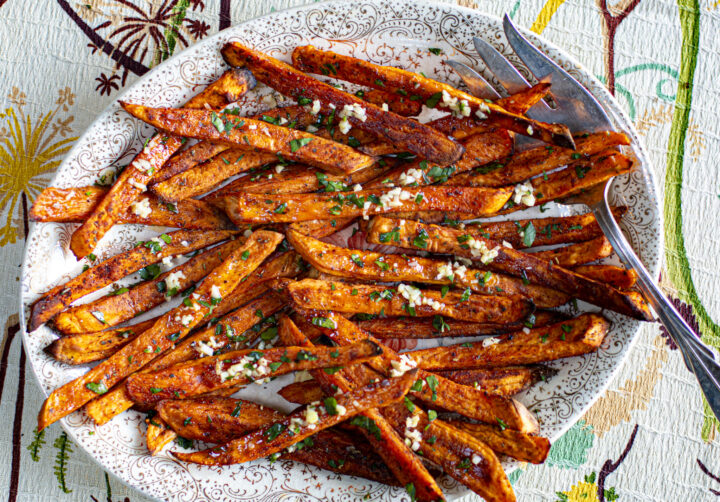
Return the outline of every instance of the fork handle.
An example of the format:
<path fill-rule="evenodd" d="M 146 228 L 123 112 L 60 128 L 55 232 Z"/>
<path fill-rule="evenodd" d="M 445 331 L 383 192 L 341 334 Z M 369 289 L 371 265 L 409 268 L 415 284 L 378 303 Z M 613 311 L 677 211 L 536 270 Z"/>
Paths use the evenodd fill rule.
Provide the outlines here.
<path fill-rule="evenodd" d="M 603 232 L 620 258 L 628 268 L 635 270 L 638 276 L 637 282 L 640 289 L 664 326 L 683 354 L 686 365 L 696 376 L 708 402 L 716 417 L 720 418 L 720 365 L 716 362 L 713 351 L 702 343 L 697 335 L 682 317 L 674 306 L 661 291 L 627 241 L 613 216 L 607 200 L 604 196 L 592 209 L 598 223 Z"/>

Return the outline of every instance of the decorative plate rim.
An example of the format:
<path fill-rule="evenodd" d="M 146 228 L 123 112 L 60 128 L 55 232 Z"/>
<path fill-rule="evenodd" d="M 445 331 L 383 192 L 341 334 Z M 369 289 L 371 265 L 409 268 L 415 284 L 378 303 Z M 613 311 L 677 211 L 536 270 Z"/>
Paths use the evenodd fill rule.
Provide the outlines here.
<path fill-rule="evenodd" d="M 651 275 L 656 278 L 660 270 L 664 251 L 663 216 L 660 205 L 658 186 L 649 160 L 634 124 L 620 104 L 596 76 L 573 56 L 549 40 L 523 27 L 517 29 L 530 41 L 553 51 L 594 85 L 589 91 L 615 120 L 623 123 L 623 128 L 632 137 L 633 154 L 641 163 L 633 170 L 639 169 L 642 173 L 649 200 L 653 202 L 652 206 L 655 231 L 654 250 L 656 254 L 643 262 Z M 323 0 L 319 2 L 286 8 L 254 17 L 233 25 L 193 44 L 152 69 L 119 94 L 96 116 L 63 159 L 48 185 L 53 186 L 63 169 L 85 143 L 99 121 L 112 115 L 118 108 L 118 102 L 155 77 L 165 68 L 182 59 L 202 45 L 211 45 L 219 39 L 230 37 L 245 26 L 261 20 L 313 9 L 319 7 L 335 5 L 348 8 L 353 5 L 372 4 L 381 9 L 386 9 L 387 0 Z M 606 391 L 628 359 L 630 352 L 637 342 L 642 325 L 639 321 L 635 326 L 621 358 L 610 371 L 606 379 L 597 387 L 597 391 L 582 408 L 575 409 L 571 415 L 550 439 L 554 441 L 568 431 Z M 49 396 L 42 384 L 35 361 L 29 347 L 29 335 L 26 324 L 25 298 L 22 285 L 27 275 L 28 257 L 31 245 L 40 225 L 32 221 L 25 243 L 21 271 L 21 286 L 19 296 L 19 317 L 23 346 L 29 361 L 33 376 L 44 397 Z M 430 0 L 406 0 L 405 6 L 431 7 L 457 12 L 469 17 L 477 17 L 502 27 L 502 19 L 495 15 L 460 5 L 434 3 Z M 64 431 L 79 445 L 90 459 L 120 482 L 150 498 L 157 500 L 163 500 L 140 488 L 121 476 L 86 449 L 77 436 L 78 429 L 69 425 L 64 417 L 59 421 Z M 513 472 L 517 466 L 513 465 L 507 472 Z M 461 496 L 471 493 L 466 489 Z"/>

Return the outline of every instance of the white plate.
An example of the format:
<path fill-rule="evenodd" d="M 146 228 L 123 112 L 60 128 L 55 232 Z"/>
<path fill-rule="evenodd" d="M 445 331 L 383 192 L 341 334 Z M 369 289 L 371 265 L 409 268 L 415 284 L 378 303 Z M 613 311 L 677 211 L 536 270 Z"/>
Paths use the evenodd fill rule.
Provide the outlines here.
<path fill-rule="evenodd" d="M 235 26 L 198 43 L 148 73 L 122 95 L 123 100 L 158 106 L 178 106 L 226 69 L 218 51 L 228 40 L 237 40 L 286 61 L 297 45 L 311 44 L 371 61 L 425 72 L 429 77 L 457 84 L 459 79 L 440 61 L 451 57 L 481 68 L 472 48 L 472 36 L 480 35 L 505 54 L 509 53 L 499 19 L 472 10 L 418 1 L 332 1 L 274 13 Z M 406 495 L 402 489 L 386 487 L 360 478 L 343 477 L 312 467 L 281 460 L 272 465 L 263 460 L 242 465 L 214 468 L 179 463 L 165 454 L 149 457 L 145 446 L 141 413 L 127 412 L 102 427 L 96 427 L 82 411 L 61 421 L 68 434 L 109 472 L 151 497 L 176 501 L 221 500 L 356 500 L 368 494 L 372 500 L 395 500 Z M 559 374 L 523 393 L 519 399 L 539 416 L 542 434 L 554 439 L 566 431 L 601 394 L 621 365 L 640 327 L 638 322 L 607 312 L 614 325 L 599 352 L 554 363 Z M 47 289 L 78 274 L 82 268 L 67 247 L 75 224 L 35 224 L 27 243 L 21 290 L 21 315 L 25 348 L 39 384 L 45 394 L 85 372 L 85 367 L 70 367 L 53 360 L 41 350 L 57 336 L 44 326 L 29 335 L 24 328 L 29 304 Z M 658 272 L 661 247 L 659 206 L 648 164 L 632 123 L 598 80 L 560 50 L 530 32 L 526 35 L 588 88 L 603 105 L 619 129 L 630 133 L 640 167 L 615 183 L 614 201 L 631 207 L 621 223 L 652 275 Z M 152 130 L 112 105 L 96 119 L 62 164 L 52 184 L 61 187 L 93 185 L 100 171 L 113 163 L 126 164 L 140 148 Z M 116 226 L 104 239 L 96 253 L 101 260 L 135 243 L 142 236 L 142 226 Z M 443 478 L 441 485 L 451 500 L 468 492 L 451 479 Z M 441 57 L 428 53 L 429 46 L 443 48 Z M 244 102 L 248 114 L 257 110 L 254 106 Z"/>

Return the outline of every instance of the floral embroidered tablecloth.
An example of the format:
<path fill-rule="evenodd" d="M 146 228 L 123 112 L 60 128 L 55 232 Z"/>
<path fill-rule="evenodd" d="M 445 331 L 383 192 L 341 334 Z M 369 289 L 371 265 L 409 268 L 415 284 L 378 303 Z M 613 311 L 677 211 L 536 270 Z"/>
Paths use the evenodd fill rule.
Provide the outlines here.
<path fill-rule="evenodd" d="M 22 349 L 17 317 L 19 276 L 30 205 L 79 136 L 118 93 L 171 54 L 229 25 L 279 9 L 302 4 L 303 0 L 0 0 L 0 237 L 2 289 L 0 293 L 0 419 L 0 494 L 10 502 L 43 500 L 144 501 L 148 498 L 108 476 L 84 452 L 77 450 L 58 425 L 39 435 L 34 432 L 36 415 L 42 400 Z M 625 107 L 646 143 L 663 201 L 665 257 L 661 281 L 687 320 L 702 332 L 704 341 L 720 350 L 720 269 L 720 198 L 720 174 L 716 160 L 720 155 L 720 85 L 720 0 L 456 0 L 462 5 L 497 15 L 507 12 L 517 23 L 539 33 L 570 53 L 603 81 Z M 575 426 L 554 444 L 545 466 L 524 466 L 510 476 L 521 501 L 705 501 L 720 497 L 720 446 L 717 421 L 709 413 L 692 376 L 686 371 L 679 353 L 657 325 L 645 326 L 625 365 L 608 390 Z"/>

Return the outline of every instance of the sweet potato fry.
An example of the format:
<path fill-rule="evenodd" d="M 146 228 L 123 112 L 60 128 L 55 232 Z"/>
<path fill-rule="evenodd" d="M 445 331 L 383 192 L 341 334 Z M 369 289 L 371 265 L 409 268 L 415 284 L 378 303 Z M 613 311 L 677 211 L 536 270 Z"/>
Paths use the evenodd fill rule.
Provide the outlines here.
<path fill-rule="evenodd" d="M 402 284 L 397 288 L 375 285 L 336 283 L 310 279 L 290 282 L 286 291 L 299 307 L 306 309 L 327 310 L 350 313 L 384 314 L 390 316 L 413 315 L 421 317 L 446 316 L 451 318 L 475 322 L 514 322 L 523 319 L 534 310 L 533 302 L 521 297 L 503 297 L 449 292 L 443 296 L 440 291 L 430 290 L 422 290 Z"/>
<path fill-rule="evenodd" d="M 429 420 L 427 413 L 416 406 L 412 413 L 401 405 L 393 405 L 383 410 L 388 420 L 397 431 L 405 433 L 409 419 L 417 426 L 412 429 L 419 433 L 418 450 L 423 457 L 437 464 L 449 475 L 489 502 L 511 502 L 516 500 L 513 490 L 498 458 L 488 446 L 465 432 L 439 419 Z"/>
<path fill-rule="evenodd" d="M 227 239 L 238 233 L 230 231 L 209 231 L 205 232 L 184 230 L 181 230 L 167 234 L 171 242 L 161 247 L 160 252 L 154 252 L 149 247 L 137 246 L 105 260 L 62 285 L 57 286 L 46 293 L 33 304 L 29 330 L 33 331 L 63 310 L 74 301 L 130 274 L 140 269 L 161 261 L 164 257 L 191 252 Z"/>
<path fill-rule="evenodd" d="M 492 274 L 486 270 L 469 268 L 452 261 L 444 261 L 418 257 L 407 258 L 400 255 L 348 249 L 323 242 L 290 229 L 286 235 L 296 250 L 311 264 L 317 269 L 325 273 L 362 280 L 373 280 L 385 282 L 416 282 L 451 286 L 455 288 L 466 289 L 486 295 L 513 296 L 517 295 L 532 299 L 536 306 L 543 308 L 557 307 L 569 301 L 569 296 L 554 290 L 525 283 L 520 279 L 501 274 Z M 380 241 L 393 244 L 393 232 L 381 236 Z"/>
<path fill-rule="evenodd" d="M 190 109 L 199 109 L 209 107 L 213 109 L 220 109 L 231 103 L 238 101 L 247 91 L 253 89 L 256 85 L 256 81 L 251 72 L 242 69 L 232 68 L 223 73 L 218 79 L 210 84 L 200 93 L 189 100 L 183 107 Z"/>
<path fill-rule="evenodd" d="M 199 452 L 189 453 L 171 452 L 175 457 L 181 460 L 206 465 L 225 465 L 245 462 L 271 455 L 299 442 L 319 431 L 326 429 L 351 418 L 363 411 L 377 407 L 386 406 L 403 399 L 405 395 L 414 381 L 415 372 L 411 371 L 401 377 L 382 381 L 354 390 L 325 402 L 324 406 L 318 405 L 309 405 L 293 412 L 284 419 L 218 447 Z M 314 350 L 308 347 L 304 350 Z"/>
<path fill-rule="evenodd" d="M 356 363 L 364 362 L 378 355 L 382 351 L 377 344 L 368 341 L 351 346 L 339 348 L 321 347 L 305 350 L 298 347 L 278 347 L 261 351 L 248 349 L 230 352 L 168 367 L 163 370 L 147 373 L 139 373 L 128 378 L 126 385 L 129 394 L 133 401 L 145 405 L 156 403 L 163 399 L 169 399 L 175 396 L 192 397 L 226 387 L 250 384 L 254 381 L 281 375 L 294 371 L 341 366 Z"/>
<path fill-rule="evenodd" d="M 546 438 L 535 436 L 509 429 L 503 429 L 499 427 L 485 424 L 471 423 L 452 419 L 449 424 L 471 435 L 488 446 L 497 453 L 502 454 L 521 461 L 540 464 L 546 460 L 550 447 L 550 441 Z"/>
<path fill-rule="evenodd" d="M 462 368 L 495 367 L 532 364 L 585 354 L 597 350 L 609 330 L 610 324 L 605 318 L 594 314 L 583 314 L 575 318 L 541 328 L 535 328 L 497 337 L 495 343 L 479 342 L 412 351 L 405 354 L 419 366 L 428 371 L 461 369 Z"/>
<path fill-rule="evenodd" d="M 176 135 L 232 144 L 250 149 L 256 148 L 261 151 L 280 154 L 287 159 L 312 165 L 336 174 L 347 174 L 372 165 L 374 159 L 349 147 L 309 133 L 276 125 L 263 121 L 226 114 L 219 114 L 206 110 L 191 110 L 167 108 L 153 108 L 131 103 L 120 102 L 121 106 L 130 114 L 160 129 Z"/>
<path fill-rule="evenodd" d="M 220 143 L 215 143 L 208 141 L 201 141 L 196 144 L 178 152 L 169 159 L 161 170 L 154 175 L 150 187 L 167 180 L 180 173 L 197 166 L 225 151 L 231 148 L 231 145 Z"/>
<path fill-rule="evenodd" d="M 436 373 L 461 385 L 468 385 L 492 393 L 510 397 L 518 393 L 531 385 L 539 379 L 544 377 L 548 371 L 543 368 L 523 366 L 510 366 L 506 367 L 439 371 Z"/>
<path fill-rule="evenodd" d="M 369 214 L 383 214 L 421 210 L 442 211 L 452 210 L 459 205 L 467 208 L 478 216 L 493 214 L 505 205 L 512 193 L 512 189 L 506 188 L 491 189 L 431 186 L 421 188 L 393 189 L 386 188 L 353 192 L 348 195 L 342 193 L 334 194 L 288 194 L 268 195 L 239 192 L 211 201 L 225 210 L 234 223 L 276 223 L 315 220 L 330 220 L 340 218 L 358 217 Z"/>
<path fill-rule="evenodd" d="M 282 305 L 275 295 L 265 295 L 222 317 L 216 325 L 200 331 L 186 338 L 179 344 L 146 366 L 142 372 L 156 371 L 197 358 L 208 353 L 223 352 L 240 349 L 246 347 L 260 336 L 260 332 L 249 329 L 263 321 L 256 316 L 258 311 L 267 316 L 273 315 Z M 134 404 L 123 381 L 104 394 L 94 399 L 86 405 L 86 412 L 97 424 L 102 425 L 129 408 Z M 219 304 L 213 314 L 217 316 L 221 316 L 239 305 L 244 304 L 255 296 L 264 292 L 265 284 L 251 283 L 252 279 L 247 281 L 248 290 L 235 290 Z M 218 324 L 221 326 L 220 333 L 216 333 Z"/>
<path fill-rule="evenodd" d="M 430 163 L 426 160 L 420 159 L 410 163 L 401 165 L 387 173 L 383 173 L 376 181 L 368 184 L 365 188 L 385 186 L 390 183 L 403 186 L 422 186 L 445 181 L 452 176 L 469 171 L 474 168 L 507 157 L 513 150 L 513 141 L 508 132 L 504 130 L 497 130 L 471 136 L 461 141 L 465 149 L 460 159 L 450 165 Z"/>
<path fill-rule="evenodd" d="M 156 318 L 134 325 L 100 332 L 82 333 L 60 337 L 45 348 L 45 352 L 49 354 L 59 361 L 74 365 L 84 364 L 107 358 L 140 334 L 150 328 L 158 320 Z"/>
<path fill-rule="evenodd" d="M 286 400 L 292 403 L 301 404 L 309 404 L 310 402 L 322 400 L 325 396 L 325 394 L 317 381 L 313 379 L 289 384 L 279 390 L 278 393 L 280 395 Z"/>
<path fill-rule="evenodd" d="M 372 89 L 367 91 L 359 91 L 356 95 L 363 93 L 359 96 L 365 101 L 381 107 L 386 104 L 389 110 L 399 115 L 407 117 L 415 116 L 419 115 L 422 110 L 422 103 L 417 100 L 411 100 L 407 97 L 399 94 L 376 89 Z"/>
<path fill-rule="evenodd" d="M 253 402 L 223 397 L 202 397 L 193 399 L 171 400 L 164 400 L 157 403 L 156 409 L 159 416 L 180 436 L 189 439 L 213 443 L 225 443 L 247 433 L 283 419 L 285 415 L 268 407 L 259 405 Z"/>
<path fill-rule="evenodd" d="M 471 117 L 457 117 L 453 115 L 448 115 L 427 123 L 429 126 L 459 140 L 471 135 L 484 133 L 495 129 L 491 121 L 479 121 Z M 513 113 L 523 114 L 546 95 L 550 88 L 550 84 L 541 82 L 526 90 L 498 100 L 496 104 Z M 374 141 L 369 144 L 361 146 L 360 150 L 369 155 L 376 156 L 397 153 L 402 151 L 393 145 L 382 141 Z"/>
<path fill-rule="evenodd" d="M 171 441 L 177 437 L 177 436 L 162 420 L 155 416 L 155 417 L 145 419 L 146 427 L 146 443 L 149 453 L 154 456 L 158 453 Z"/>
<path fill-rule="evenodd" d="M 237 43 L 228 43 L 221 51 L 224 58 L 232 66 L 248 67 L 258 80 L 301 103 L 308 103 L 319 100 L 323 113 L 328 114 L 333 110 L 329 105 L 333 104 L 337 110 L 343 110 L 345 106 L 364 109 L 363 113 L 354 113 L 348 120 L 352 126 L 374 134 L 386 141 L 436 163 L 449 163 L 458 159 L 462 153 L 462 147 L 439 132 L 426 125 L 390 112 L 385 112 L 378 106 L 368 103 L 353 95 L 321 82 L 285 63 Z"/>
<path fill-rule="evenodd" d="M 231 148 L 204 162 L 172 177 L 165 181 L 153 185 L 151 189 L 160 199 L 170 202 L 177 202 L 206 193 L 227 178 L 277 160 L 277 156 L 271 153 L 263 152 L 255 152 L 238 148 Z"/>
<path fill-rule="evenodd" d="M 243 277 L 255 269 L 283 238 L 281 234 L 265 231 L 256 231 L 248 239 L 246 243 L 235 251 L 220 267 L 216 268 L 196 290 L 197 298 L 190 297 L 189 307 L 184 305 L 171 310 L 159 318 L 155 324 L 106 360 L 96 366 L 80 377 L 53 391 L 44 403 L 38 417 L 38 429 L 41 430 L 80 407 L 98 395 L 104 393 L 116 383 L 126 376 L 140 369 L 162 352 L 168 349 L 175 341 L 183 338 L 192 328 L 201 323 L 211 310 L 211 302 L 216 303 L 213 296 L 222 298 L 230 293 Z M 247 251 L 251 252 L 246 260 L 242 260 L 241 255 Z M 212 294 L 213 288 L 217 294 Z"/>
<path fill-rule="evenodd" d="M 502 419 L 509 427 L 527 432 L 535 432 L 538 427 L 537 421 L 523 405 L 515 400 L 487 393 L 471 387 L 457 384 L 440 376 L 421 371 L 417 374 L 419 381 L 411 388 L 411 394 L 430 405 L 456 412 L 473 419 L 495 423 L 497 418 Z M 364 340 L 379 342 L 360 330 L 351 322 L 334 312 L 306 311 L 305 316 L 306 320 L 316 325 L 326 335 L 341 346 Z M 369 362 L 370 367 L 379 373 L 392 376 L 414 366 L 405 355 L 399 355 L 384 345 L 381 356 Z M 334 328 L 329 327 L 332 323 L 336 324 Z"/>
<path fill-rule="evenodd" d="M 599 282 L 610 284 L 614 287 L 622 290 L 632 288 L 635 284 L 637 280 L 637 274 L 634 270 L 610 265 L 582 265 L 573 267 L 573 271 L 578 274 Z"/>
<path fill-rule="evenodd" d="M 258 175 L 240 178 L 229 183 L 206 198 L 207 201 L 237 191 L 268 194 L 306 193 L 321 190 L 328 192 L 339 191 L 350 191 L 355 184 L 362 183 L 381 176 L 393 168 L 393 163 L 383 162 L 355 172 L 347 176 L 337 176 L 325 173 L 317 169 L 299 164 L 294 164 L 284 167 L 279 173 L 277 168 L 269 171 L 269 175 Z"/>
<path fill-rule="evenodd" d="M 219 265 L 236 249 L 243 244 L 244 239 L 237 239 L 208 250 L 192 258 L 186 262 L 156 277 L 129 288 L 123 288 L 89 303 L 70 308 L 54 317 L 54 327 L 63 334 L 71 334 L 98 331 L 117 325 L 165 302 L 199 281 Z M 178 283 L 171 289 L 167 286 L 167 282 L 170 277 Z"/>
<path fill-rule="evenodd" d="M 96 206 L 92 213 L 82 225 L 75 230 L 71 238 L 70 248 L 78 259 L 90 254 L 104 235 L 127 210 L 133 201 L 143 192 L 155 173 L 161 169 L 166 160 L 182 146 L 185 140 L 175 136 L 157 133 L 148 142 L 143 149 L 123 171 L 108 192 Z M 211 84 L 189 102 L 192 107 L 204 107 L 205 103 L 218 103 L 221 96 L 236 98 L 255 82 L 247 80 L 249 74 L 231 71 L 217 81 Z"/>
<path fill-rule="evenodd" d="M 137 224 L 192 229 L 222 230 L 233 228 L 222 212 L 202 201 L 190 199 L 179 201 L 176 205 L 159 202 L 155 196 L 147 196 L 150 213 L 146 216 L 137 215 L 131 207 L 117 219 L 117 224 Z M 91 186 L 76 188 L 61 188 L 49 187 L 42 191 L 33 204 L 30 213 L 30 220 L 41 222 L 60 222 L 65 223 L 82 222 L 89 216 L 108 190 L 102 187 Z"/>
<path fill-rule="evenodd" d="M 648 308 L 641 296 L 634 292 L 622 292 L 610 286 L 586 278 L 552 263 L 484 238 L 480 234 L 470 235 L 461 230 L 435 225 L 428 225 L 408 220 L 394 220 L 382 217 L 377 217 L 371 222 L 367 236 L 368 243 L 381 243 L 379 235 L 393 231 L 398 237 L 397 241 L 393 239 L 393 244 L 401 247 L 416 248 L 412 243 L 422 231 L 426 237 L 424 249 L 431 252 L 453 254 L 479 260 L 484 254 L 487 258 L 497 253 L 486 266 L 493 270 L 527 278 L 530 282 L 557 289 L 577 298 L 641 320 L 648 320 L 652 318 Z M 479 251 L 483 247 L 493 252 L 489 254 Z M 475 246 L 471 251 L 470 245 Z"/>
<path fill-rule="evenodd" d="M 431 109 L 438 106 L 450 107 L 460 115 L 476 117 L 480 120 L 492 121 L 493 125 L 545 141 L 549 143 L 572 148 L 573 140 L 567 128 L 559 124 L 550 124 L 534 121 L 526 117 L 512 113 L 494 103 L 490 103 L 445 84 L 428 78 L 416 73 L 393 67 L 376 65 L 366 61 L 328 51 L 322 51 L 308 45 L 296 47 L 293 53 L 293 66 L 302 71 L 318 73 L 323 65 L 332 64 L 337 70 L 331 76 L 358 84 L 390 92 L 410 92 L 410 99 L 418 99 Z"/>
<path fill-rule="evenodd" d="M 401 435 L 395 432 L 377 408 L 364 412 L 351 423 L 359 428 L 371 446 L 380 456 L 402 485 L 414 488 L 419 500 L 440 500 L 444 498 L 441 489 L 420 460 L 407 445 Z M 356 379 L 356 371 L 366 369 L 361 365 L 355 365 L 351 368 L 347 368 L 332 374 L 317 370 L 310 372 L 328 395 L 334 395 L 337 388 L 346 393 L 368 383 L 363 377 L 367 373 L 362 370 Z M 279 334 L 280 338 L 284 343 L 306 347 L 314 347 L 308 339 L 289 318 L 281 319 Z"/>
<path fill-rule="evenodd" d="M 599 260 L 608 257 L 613 253 L 613 247 L 604 235 L 588 241 L 568 245 L 548 250 L 536 252 L 531 252 L 535 257 L 550 261 L 560 266 L 569 268 Z"/>
<path fill-rule="evenodd" d="M 603 152 L 594 156 L 588 161 L 580 161 L 573 166 L 562 169 L 547 175 L 530 180 L 535 196 L 535 205 L 541 206 L 548 202 L 578 194 L 613 177 L 630 172 L 633 163 L 627 156 L 610 152 Z M 499 214 L 504 214 L 524 209 L 526 205 L 509 203 Z"/>
<path fill-rule="evenodd" d="M 498 241 L 507 241 L 516 248 L 562 244 L 587 241 L 603 235 L 592 212 L 583 214 L 563 217 L 554 217 L 491 222 L 479 224 L 465 225 L 467 231 L 485 233 L 487 238 Z M 621 206 L 613 208 L 613 214 L 619 221 L 627 210 L 627 207 Z M 526 245 L 525 233 L 531 223 L 535 237 Z"/>
<path fill-rule="evenodd" d="M 521 182 L 527 179 L 546 173 L 563 166 L 582 160 L 587 160 L 589 156 L 602 152 L 614 146 L 621 145 L 628 145 L 630 141 L 626 134 L 607 131 L 590 134 L 583 137 L 576 138 L 575 150 L 558 147 L 539 147 L 515 154 L 507 163 L 496 163 L 489 166 L 484 166 L 475 171 L 456 176 L 448 181 L 448 185 L 465 186 L 494 186 L 498 187 Z"/>
<path fill-rule="evenodd" d="M 489 335 L 522 329 L 523 323 L 477 323 L 452 319 L 446 319 L 441 316 L 436 316 L 432 318 L 394 317 L 383 317 L 367 320 L 357 321 L 358 326 L 380 339 L 393 338 L 405 339 L 410 338 L 437 338 L 441 337 Z M 562 319 L 560 315 L 553 311 L 539 311 L 534 314 L 535 318 L 534 326 L 544 326 Z"/>

